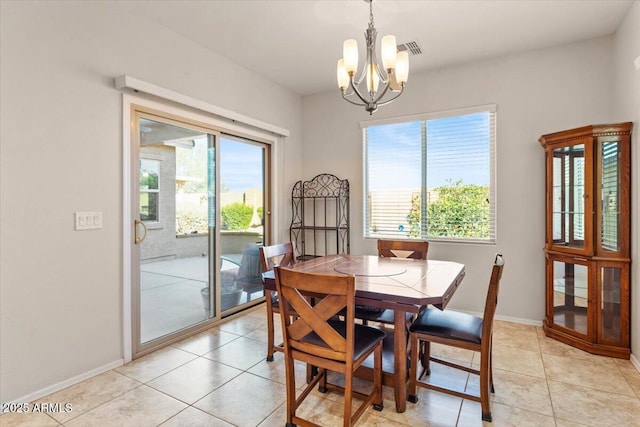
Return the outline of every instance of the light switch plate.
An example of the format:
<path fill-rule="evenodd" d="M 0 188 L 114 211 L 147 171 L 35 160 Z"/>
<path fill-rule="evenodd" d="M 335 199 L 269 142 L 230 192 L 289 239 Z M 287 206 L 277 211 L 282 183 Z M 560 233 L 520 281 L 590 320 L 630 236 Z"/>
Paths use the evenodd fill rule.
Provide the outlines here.
<path fill-rule="evenodd" d="M 103 229 L 102 218 L 102 211 L 92 211 L 90 212 L 75 212 L 75 230 Z"/>

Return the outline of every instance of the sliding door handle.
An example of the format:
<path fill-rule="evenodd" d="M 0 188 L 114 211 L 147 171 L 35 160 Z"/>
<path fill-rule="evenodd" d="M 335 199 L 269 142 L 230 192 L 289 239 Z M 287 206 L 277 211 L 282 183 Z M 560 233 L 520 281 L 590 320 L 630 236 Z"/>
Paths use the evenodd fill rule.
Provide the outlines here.
<path fill-rule="evenodd" d="M 134 240 L 135 244 L 139 244 L 145 240 L 147 233 L 147 229 L 144 223 L 137 219 L 134 222 Z M 139 227 L 140 224 L 143 228 L 144 233 L 141 238 L 138 233 Z"/>

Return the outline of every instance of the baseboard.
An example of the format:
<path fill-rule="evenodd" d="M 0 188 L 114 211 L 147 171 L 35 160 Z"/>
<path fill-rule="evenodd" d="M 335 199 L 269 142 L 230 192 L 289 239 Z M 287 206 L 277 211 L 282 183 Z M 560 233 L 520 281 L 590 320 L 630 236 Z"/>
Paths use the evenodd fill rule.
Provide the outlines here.
<path fill-rule="evenodd" d="M 633 354 L 630 355 L 630 360 L 633 365 L 640 374 L 640 360 Z"/>
<path fill-rule="evenodd" d="M 528 325 L 542 327 L 542 320 L 534 320 L 523 318 L 519 318 L 507 316 L 500 315 L 496 314 L 494 317 L 494 320 L 506 321 L 509 322 Z M 478 317 L 483 317 L 484 313 L 471 311 L 461 310 L 456 309 L 456 311 L 464 312 Z"/>
<path fill-rule="evenodd" d="M 509 322 L 522 324 L 541 327 L 542 325 L 542 321 L 540 320 L 534 320 L 521 318 L 517 318 L 508 316 L 497 315 L 497 313 L 494 318 L 495 318 L 495 320 L 507 321 Z"/>
<path fill-rule="evenodd" d="M 493 318 L 497 320 L 505 321 L 522 324 L 536 326 L 542 326 L 542 321 L 530 320 L 531 319 L 516 318 L 507 316 L 497 315 Z M 640 359 L 633 354 L 630 354 L 630 361 L 637 371 L 640 372 Z M 483 313 L 476 312 L 472 312 L 464 311 L 470 314 L 477 316 L 482 317 Z M 458 311 L 463 311 L 462 309 Z"/>
<path fill-rule="evenodd" d="M 63 389 L 76 384 L 123 365 L 124 363 L 123 359 L 119 359 L 81 374 L 42 389 L 29 394 L 17 399 L 12 402 L 5 402 L 7 403 L 19 403 L 32 402 Z"/>

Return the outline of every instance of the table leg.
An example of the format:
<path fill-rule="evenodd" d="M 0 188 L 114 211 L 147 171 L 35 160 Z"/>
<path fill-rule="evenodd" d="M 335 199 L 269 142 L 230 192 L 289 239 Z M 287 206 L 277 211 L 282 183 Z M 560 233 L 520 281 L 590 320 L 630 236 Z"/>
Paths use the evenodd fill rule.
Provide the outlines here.
<path fill-rule="evenodd" d="M 396 412 L 401 413 L 406 410 L 407 390 L 407 343 L 406 320 L 406 312 L 398 309 L 394 310 L 394 387 L 396 406 Z"/>

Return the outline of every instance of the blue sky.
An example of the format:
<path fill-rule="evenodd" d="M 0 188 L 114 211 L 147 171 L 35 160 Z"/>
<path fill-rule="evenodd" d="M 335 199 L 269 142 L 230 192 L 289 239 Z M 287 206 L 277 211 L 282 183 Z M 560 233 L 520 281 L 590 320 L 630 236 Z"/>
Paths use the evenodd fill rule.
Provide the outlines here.
<path fill-rule="evenodd" d="M 455 117 L 431 120 L 426 124 L 427 156 L 426 160 L 427 178 L 427 189 L 445 185 L 449 179 L 455 181 L 460 179 L 467 184 L 489 185 L 489 136 L 488 129 L 489 113 L 484 112 Z M 422 163 L 422 121 L 387 125 L 371 126 L 367 129 L 368 135 L 368 158 L 371 171 L 377 171 L 369 176 L 369 190 L 420 188 Z"/>
<path fill-rule="evenodd" d="M 263 149 L 257 146 L 228 139 L 221 137 L 221 164 L 220 168 L 222 184 L 231 191 L 242 192 L 248 188 L 263 189 Z"/>
<path fill-rule="evenodd" d="M 489 140 L 488 127 L 489 113 L 484 112 L 427 121 L 426 130 L 428 156 L 426 160 L 427 176 L 427 187 L 432 188 L 448 184 L 447 180 L 461 180 L 467 184 L 489 185 Z M 368 127 L 369 163 L 377 172 L 369 177 L 369 190 L 420 188 L 422 163 L 421 151 L 422 141 L 422 121 L 388 125 L 372 126 Z M 232 191 L 241 192 L 249 188 L 263 188 L 263 150 L 258 146 L 221 137 L 221 179 L 225 187 Z"/>

